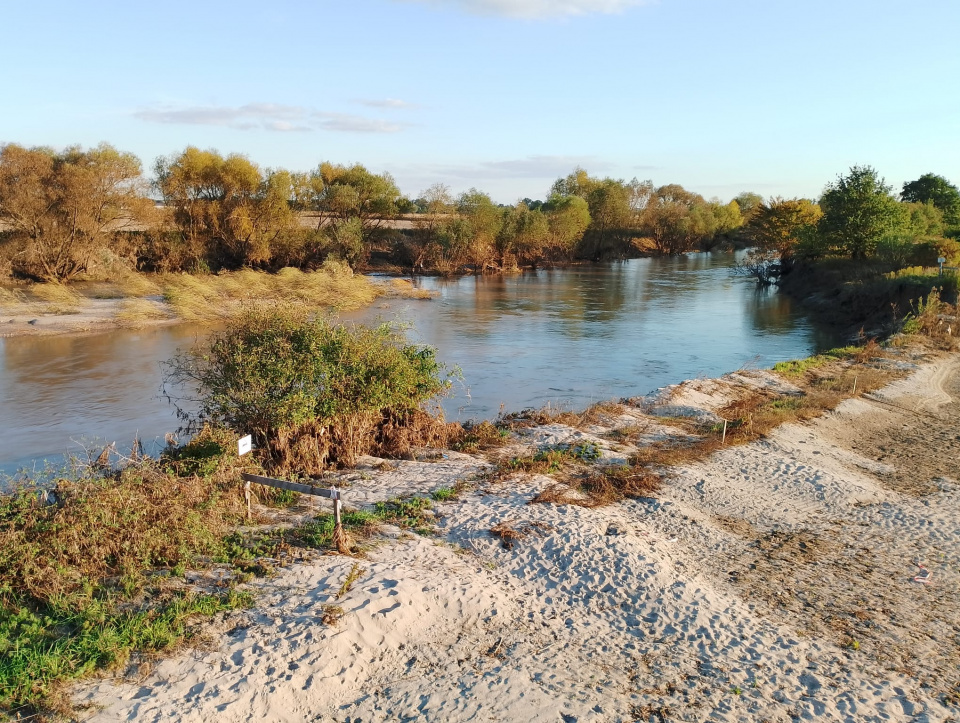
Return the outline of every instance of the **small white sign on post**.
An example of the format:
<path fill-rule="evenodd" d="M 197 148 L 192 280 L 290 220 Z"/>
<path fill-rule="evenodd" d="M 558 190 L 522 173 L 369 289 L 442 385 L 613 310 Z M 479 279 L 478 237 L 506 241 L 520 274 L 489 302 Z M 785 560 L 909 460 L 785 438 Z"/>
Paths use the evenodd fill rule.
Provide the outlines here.
<path fill-rule="evenodd" d="M 238 440 L 238 454 L 241 456 L 248 453 L 252 450 L 252 435 L 246 435 Z"/>

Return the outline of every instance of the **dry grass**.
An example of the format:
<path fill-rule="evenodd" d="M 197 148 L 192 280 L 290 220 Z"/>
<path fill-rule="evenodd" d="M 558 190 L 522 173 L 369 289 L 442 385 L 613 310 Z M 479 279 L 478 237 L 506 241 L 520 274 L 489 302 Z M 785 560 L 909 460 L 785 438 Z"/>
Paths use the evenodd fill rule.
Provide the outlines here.
<path fill-rule="evenodd" d="M 31 304 L 31 311 L 35 313 L 58 314 L 70 314 L 77 313 L 86 299 L 72 289 L 64 285 L 56 283 L 32 284 L 28 290 L 29 298 L 39 303 Z"/>
<path fill-rule="evenodd" d="M 419 299 L 423 300 L 436 298 L 440 292 L 415 287 L 412 282 L 406 279 L 399 278 L 395 278 L 390 280 L 388 287 L 391 294 L 402 298 Z"/>
<path fill-rule="evenodd" d="M 180 318 L 189 321 L 208 321 L 235 316 L 249 302 L 295 302 L 319 309 L 349 310 L 367 305 L 382 293 L 382 289 L 364 276 L 356 275 L 345 265 L 331 264 L 315 272 L 303 272 L 293 268 L 285 268 L 274 274 L 246 269 L 214 276 L 166 275 L 161 278 L 162 293 Z"/>
<path fill-rule="evenodd" d="M 113 282 L 122 297 L 133 298 L 139 298 L 158 295 L 162 293 L 160 286 L 150 278 L 142 274 L 131 272 L 127 272 Z"/>
<path fill-rule="evenodd" d="M 124 300 L 116 314 L 117 321 L 126 326 L 139 326 L 154 321 L 171 319 L 170 315 L 163 306 L 149 300 L 140 298 L 133 298 Z"/>
<path fill-rule="evenodd" d="M 483 421 L 478 423 L 469 423 L 463 426 L 461 435 L 452 443 L 452 449 L 471 454 L 498 448 L 506 445 L 509 439 L 509 431 L 488 421 Z"/>
<path fill-rule="evenodd" d="M 491 535 L 501 540 L 502 547 L 508 550 L 512 549 L 515 543 L 531 536 L 541 537 L 553 530 L 552 526 L 541 522 L 522 522 L 515 525 L 511 519 L 496 524 L 490 530 Z"/>

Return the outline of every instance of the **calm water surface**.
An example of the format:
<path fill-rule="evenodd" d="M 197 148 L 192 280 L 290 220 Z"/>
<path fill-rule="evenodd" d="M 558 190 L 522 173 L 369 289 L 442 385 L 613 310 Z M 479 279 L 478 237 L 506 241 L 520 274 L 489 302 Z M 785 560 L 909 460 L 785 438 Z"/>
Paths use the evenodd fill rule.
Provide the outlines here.
<path fill-rule="evenodd" d="M 750 281 L 731 276 L 732 254 L 697 254 L 677 258 L 633 260 L 601 267 L 549 270 L 508 277 L 468 277 L 454 280 L 422 279 L 422 286 L 440 292 L 432 301 L 392 301 L 346 317 L 347 321 L 397 320 L 415 324 L 408 333 L 412 340 L 437 346 L 440 359 L 463 370 L 463 380 L 444 404 L 449 419 L 494 418 L 502 408 L 509 411 L 550 403 L 579 408 L 595 401 L 647 393 L 655 388 L 696 376 L 714 376 L 745 366 L 764 367 L 835 345 L 838 340 L 816 326 L 774 290 L 758 291 Z M 0 471 L 36 466 L 38 460 L 116 440 L 121 447 L 137 434 L 149 444 L 162 444 L 163 434 L 179 427 L 173 409 L 160 394 L 162 378 L 159 362 L 194 343 L 204 330 L 188 325 L 136 331 L 125 330 L 95 335 L 0 339 L 0 394 L 4 434 L 0 438 Z"/>

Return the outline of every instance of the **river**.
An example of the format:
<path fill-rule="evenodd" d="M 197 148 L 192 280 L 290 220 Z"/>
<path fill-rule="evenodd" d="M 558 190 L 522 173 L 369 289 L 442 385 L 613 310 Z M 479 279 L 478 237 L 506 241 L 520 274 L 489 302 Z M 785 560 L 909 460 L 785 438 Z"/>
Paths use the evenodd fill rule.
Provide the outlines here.
<path fill-rule="evenodd" d="M 547 404 L 581 408 L 596 401 L 648 393 L 658 387 L 699 376 L 713 377 L 743 367 L 767 367 L 781 360 L 802 357 L 839 343 L 835 336 L 815 324 L 775 289 L 760 290 L 749 280 L 732 275 L 733 253 L 703 253 L 670 258 L 640 259 L 597 266 L 535 271 L 517 275 L 418 280 L 418 284 L 439 293 L 435 300 L 390 300 L 344 316 L 345 321 L 397 320 L 414 325 L 407 333 L 411 340 L 436 346 L 440 360 L 463 371 L 444 407 L 449 419 L 494 418 L 498 413 Z M 58 464 L 66 453 L 83 455 L 113 441 L 126 448 L 137 434 L 150 452 L 162 446 L 163 435 L 179 426 L 173 407 L 161 395 L 161 363 L 205 334 L 203 327 L 181 325 L 95 334 L 0 339 L 0 396 L 4 431 L 0 439 L 0 471 L 39 470 L 47 458 Z"/>

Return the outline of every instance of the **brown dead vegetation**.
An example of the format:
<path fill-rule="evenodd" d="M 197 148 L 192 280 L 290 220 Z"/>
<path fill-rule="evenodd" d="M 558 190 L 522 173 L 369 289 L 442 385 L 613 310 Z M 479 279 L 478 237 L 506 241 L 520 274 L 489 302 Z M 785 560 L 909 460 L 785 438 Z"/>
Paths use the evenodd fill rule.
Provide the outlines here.
<path fill-rule="evenodd" d="M 516 542 L 524 540 L 532 535 L 541 537 L 553 530 L 552 526 L 542 522 L 527 522 L 515 523 L 511 520 L 505 520 L 493 526 L 490 530 L 490 534 L 500 540 L 504 549 L 511 550 Z"/>

